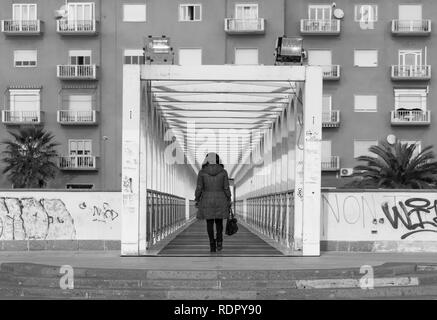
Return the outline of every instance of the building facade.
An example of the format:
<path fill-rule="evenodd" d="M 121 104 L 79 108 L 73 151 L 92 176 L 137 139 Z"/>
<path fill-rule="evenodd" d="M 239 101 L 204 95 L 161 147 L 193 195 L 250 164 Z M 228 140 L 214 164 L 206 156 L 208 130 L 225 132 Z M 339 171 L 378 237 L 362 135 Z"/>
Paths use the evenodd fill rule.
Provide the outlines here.
<path fill-rule="evenodd" d="M 433 106 L 437 89 L 431 80 L 434 61 L 430 58 L 437 50 L 432 29 L 437 6 L 433 0 L 411 1 L 369 1 L 341 0 L 337 1 L 277 0 L 225 0 L 221 1 L 199 0 L 107 0 L 85 1 L 41 0 L 5 0 L 0 3 L 1 34 L 0 39 L 0 88 L 4 94 L 0 132 L 1 140 L 8 137 L 7 130 L 13 130 L 25 125 L 42 125 L 53 133 L 58 144 L 60 174 L 49 184 L 50 188 L 91 188 L 103 190 L 119 190 L 121 182 L 122 64 L 144 64 L 143 49 L 145 37 L 165 35 L 171 39 L 175 64 L 273 64 L 275 40 L 282 35 L 303 37 L 309 64 L 323 65 L 324 79 L 322 185 L 332 187 L 343 185 L 349 179 L 350 169 L 357 164 L 356 157 L 367 152 L 368 147 L 392 134 L 403 141 L 426 146 L 433 143 L 437 135 Z M 11 184 L 3 174 L 0 179 L 0 188 L 10 188 Z"/>

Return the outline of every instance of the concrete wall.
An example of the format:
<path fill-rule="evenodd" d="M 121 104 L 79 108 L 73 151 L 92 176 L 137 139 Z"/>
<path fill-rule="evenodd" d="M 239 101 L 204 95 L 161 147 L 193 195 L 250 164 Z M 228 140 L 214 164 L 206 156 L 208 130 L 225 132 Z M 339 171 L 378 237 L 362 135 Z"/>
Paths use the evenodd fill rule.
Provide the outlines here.
<path fill-rule="evenodd" d="M 322 250 L 357 251 L 391 251 L 406 252 L 429 251 L 437 252 L 437 192 L 423 191 L 389 191 L 385 190 L 380 192 L 368 191 L 322 192 L 321 238 Z"/>
<path fill-rule="evenodd" d="M 119 248 L 119 244 L 121 229 L 121 192 L 76 192 L 24 191 L 20 192 L 0 191 L 0 249 L 6 250 L 11 247 L 17 249 L 23 249 L 35 246 L 41 249 L 57 248 L 72 249 L 88 248 L 93 249 L 103 249 L 109 243 Z"/>

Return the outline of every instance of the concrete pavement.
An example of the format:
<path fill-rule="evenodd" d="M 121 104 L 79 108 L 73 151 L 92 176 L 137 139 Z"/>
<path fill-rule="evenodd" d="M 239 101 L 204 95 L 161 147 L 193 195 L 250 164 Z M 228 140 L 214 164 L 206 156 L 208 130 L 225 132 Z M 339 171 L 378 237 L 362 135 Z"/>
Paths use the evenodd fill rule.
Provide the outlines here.
<path fill-rule="evenodd" d="M 70 265 L 77 267 L 109 268 L 122 269 L 120 268 L 155 270 L 287 270 L 320 269 L 358 268 L 364 265 L 377 266 L 386 263 L 414 263 L 437 264 L 437 254 L 433 253 L 375 253 L 327 252 L 318 257 L 246 257 L 242 258 L 230 257 L 223 257 L 218 254 L 208 257 L 120 257 L 120 251 L 47 251 L 9 252 L 0 252 L 0 263 L 15 262 L 32 263 L 57 266 Z"/>

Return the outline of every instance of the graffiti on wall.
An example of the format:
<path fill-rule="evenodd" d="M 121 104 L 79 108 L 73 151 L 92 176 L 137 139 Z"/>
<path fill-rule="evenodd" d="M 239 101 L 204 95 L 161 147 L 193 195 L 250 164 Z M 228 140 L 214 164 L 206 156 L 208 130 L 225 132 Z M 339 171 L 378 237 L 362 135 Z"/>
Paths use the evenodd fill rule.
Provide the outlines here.
<path fill-rule="evenodd" d="M 88 211 L 92 217 L 92 221 L 97 222 L 108 223 L 113 221 L 118 218 L 119 214 L 112 208 L 111 207 L 109 203 L 105 202 L 100 206 L 95 205 L 91 206 L 88 206 L 86 202 L 83 202 L 79 204 L 79 208 L 83 210 L 88 210 Z"/>
<path fill-rule="evenodd" d="M 401 235 L 401 239 L 405 239 L 413 234 L 423 232 L 433 232 L 437 233 L 437 199 L 432 202 L 425 198 L 410 198 L 403 201 L 399 201 L 390 209 L 389 205 L 386 201 L 382 205 L 382 210 L 393 228 L 398 230 L 400 224 L 409 231 Z"/>
<path fill-rule="evenodd" d="M 322 194 L 322 235 L 329 235 L 329 239 L 372 240 L 376 239 L 397 240 L 411 239 L 412 234 L 429 233 L 437 233 L 437 199 L 434 195 L 425 193 L 412 195 L 386 192 L 387 193 L 330 193 Z"/>
<path fill-rule="evenodd" d="M 58 199 L 42 199 L 38 200 L 32 197 L 23 198 L 7 197 L 0 197 L 0 240 L 34 240 L 57 239 L 76 239 L 76 231 L 73 218 L 62 200 Z"/>

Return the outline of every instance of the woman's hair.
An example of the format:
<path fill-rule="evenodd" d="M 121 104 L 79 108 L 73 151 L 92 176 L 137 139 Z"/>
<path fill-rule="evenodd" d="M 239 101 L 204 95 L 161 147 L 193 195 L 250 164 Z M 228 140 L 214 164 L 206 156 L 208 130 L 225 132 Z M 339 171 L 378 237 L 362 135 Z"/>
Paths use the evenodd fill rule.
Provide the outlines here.
<path fill-rule="evenodd" d="M 218 154 L 212 152 L 207 154 L 203 163 L 202 164 L 202 169 L 208 165 L 213 164 L 218 164 L 223 167 L 224 167 Z"/>

